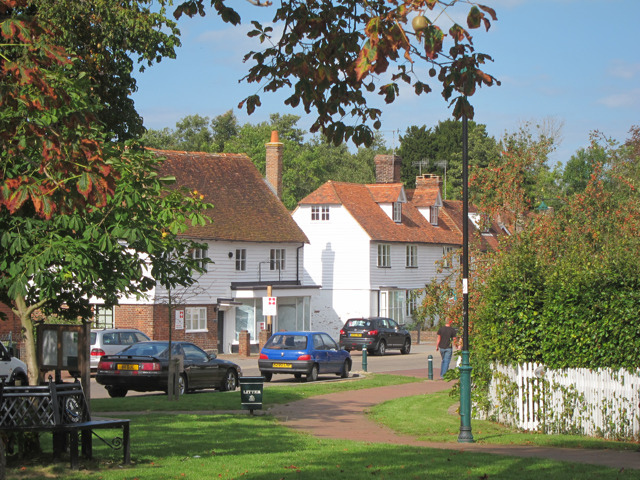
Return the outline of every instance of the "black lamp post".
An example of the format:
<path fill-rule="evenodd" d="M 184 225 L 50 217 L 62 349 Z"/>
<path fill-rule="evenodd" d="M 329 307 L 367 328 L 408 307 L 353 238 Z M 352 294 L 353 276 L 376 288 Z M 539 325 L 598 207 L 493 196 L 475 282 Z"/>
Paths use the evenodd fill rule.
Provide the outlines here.
<path fill-rule="evenodd" d="M 463 339 L 462 360 L 460 369 L 460 430 L 457 442 L 464 443 L 470 443 L 474 442 L 471 430 L 471 367 L 469 362 L 468 323 L 468 289 L 469 267 L 469 243 L 468 220 L 468 123 L 467 116 L 463 114 L 462 123 L 462 166 L 463 200 L 462 222 L 463 226 L 463 276 L 462 280 L 463 296 Z"/>

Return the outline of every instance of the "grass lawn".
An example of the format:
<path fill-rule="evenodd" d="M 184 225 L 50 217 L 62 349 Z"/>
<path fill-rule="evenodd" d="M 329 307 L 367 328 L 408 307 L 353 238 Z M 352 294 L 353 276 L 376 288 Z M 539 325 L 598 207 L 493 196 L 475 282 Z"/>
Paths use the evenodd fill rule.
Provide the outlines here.
<path fill-rule="evenodd" d="M 420 440 L 436 442 L 456 442 L 460 427 L 460 419 L 455 411 L 459 404 L 459 399 L 451 397 L 447 391 L 432 394 L 395 399 L 373 407 L 369 413 L 371 419 L 383 424 L 400 433 L 414 436 Z M 537 433 L 526 433 L 518 432 L 496 423 L 488 421 L 472 420 L 471 426 L 474 439 L 477 443 L 498 444 L 510 444 L 581 448 L 632 450 L 639 450 L 640 444 L 632 442 L 620 442 L 576 435 L 549 435 Z"/>
<path fill-rule="evenodd" d="M 168 402 L 166 396 L 95 400 L 91 403 L 94 412 L 136 410 L 142 413 L 131 416 L 132 466 L 121 466 L 122 451 L 111 451 L 98 440 L 94 439 L 94 461 L 82 461 L 82 468 L 75 472 L 69 470 L 67 459 L 49 465 L 51 442 L 49 435 L 42 435 L 41 444 L 46 451 L 44 457 L 18 461 L 12 459 L 7 470 L 7 479 L 95 479 L 99 480 L 170 479 L 240 479 L 263 480 L 341 478 L 352 480 L 379 478 L 386 479 L 487 479 L 523 480 L 545 478 L 580 479 L 639 479 L 640 471 L 619 471 L 605 467 L 571 464 L 549 460 L 518 458 L 457 451 L 454 443 L 449 451 L 415 447 L 320 439 L 285 428 L 268 415 L 206 414 L 172 414 L 160 411 L 238 410 L 240 403 L 239 392 L 209 392 L 184 396 L 177 402 Z M 454 440 L 460 420 L 445 412 L 454 401 L 445 394 L 414 397 L 404 404 L 393 401 L 375 409 L 372 415 L 386 422 L 392 417 L 413 418 L 411 422 L 426 440 Z M 363 388 L 402 381 L 403 377 L 372 375 L 357 381 L 279 386 L 269 385 L 265 390 L 265 409 L 271 404 L 285 402 L 346 388 Z M 478 422 L 473 422 L 473 434 L 477 440 L 485 435 Z M 487 432 L 486 439 L 496 438 L 507 431 L 498 434 Z M 433 425 L 427 433 L 423 428 Z M 413 402 L 420 405 L 412 410 Z"/>
<path fill-rule="evenodd" d="M 182 396 L 178 401 L 169 402 L 166 395 L 162 394 L 143 396 L 132 396 L 121 398 L 95 399 L 91 401 L 91 413 L 110 412 L 171 411 L 208 411 L 213 410 L 224 411 L 241 409 L 240 389 L 233 392 L 204 391 Z M 364 389 L 387 385 L 415 382 L 422 380 L 412 377 L 393 375 L 366 375 L 365 377 L 327 382 L 309 383 L 304 382 L 281 385 L 265 385 L 263 396 L 263 408 L 266 409 L 273 405 L 287 403 L 317 395 L 357 389 Z"/>

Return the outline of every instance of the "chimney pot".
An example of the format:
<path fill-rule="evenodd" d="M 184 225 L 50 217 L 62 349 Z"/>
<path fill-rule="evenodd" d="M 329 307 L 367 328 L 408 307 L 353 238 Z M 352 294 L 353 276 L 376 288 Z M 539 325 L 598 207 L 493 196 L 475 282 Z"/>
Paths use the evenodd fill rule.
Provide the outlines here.
<path fill-rule="evenodd" d="M 270 143 L 277 143 L 279 142 L 279 138 L 278 131 L 275 130 L 271 132 L 271 138 Z"/>

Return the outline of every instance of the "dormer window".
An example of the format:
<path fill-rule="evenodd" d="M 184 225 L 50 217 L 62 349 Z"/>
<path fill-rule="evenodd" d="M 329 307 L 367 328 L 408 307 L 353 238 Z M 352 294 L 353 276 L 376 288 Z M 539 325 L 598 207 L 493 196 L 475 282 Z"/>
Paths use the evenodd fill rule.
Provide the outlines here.
<path fill-rule="evenodd" d="M 439 225 L 438 224 L 438 219 L 439 207 L 434 205 L 430 207 L 430 223 L 435 226 Z"/>
<path fill-rule="evenodd" d="M 400 202 L 394 202 L 393 205 L 393 218 L 394 222 L 399 223 L 401 223 L 402 219 L 402 203 Z"/>

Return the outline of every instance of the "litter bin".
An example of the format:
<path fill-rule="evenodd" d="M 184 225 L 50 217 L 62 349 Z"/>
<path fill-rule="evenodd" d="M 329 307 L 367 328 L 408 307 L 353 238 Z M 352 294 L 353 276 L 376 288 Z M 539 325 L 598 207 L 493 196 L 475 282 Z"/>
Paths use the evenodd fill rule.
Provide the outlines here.
<path fill-rule="evenodd" d="M 264 377 L 261 376 L 257 377 L 240 377 L 239 381 L 241 393 L 241 398 L 242 408 L 250 410 L 250 413 L 253 414 L 253 410 L 262 409 L 262 403 L 264 384 Z"/>

